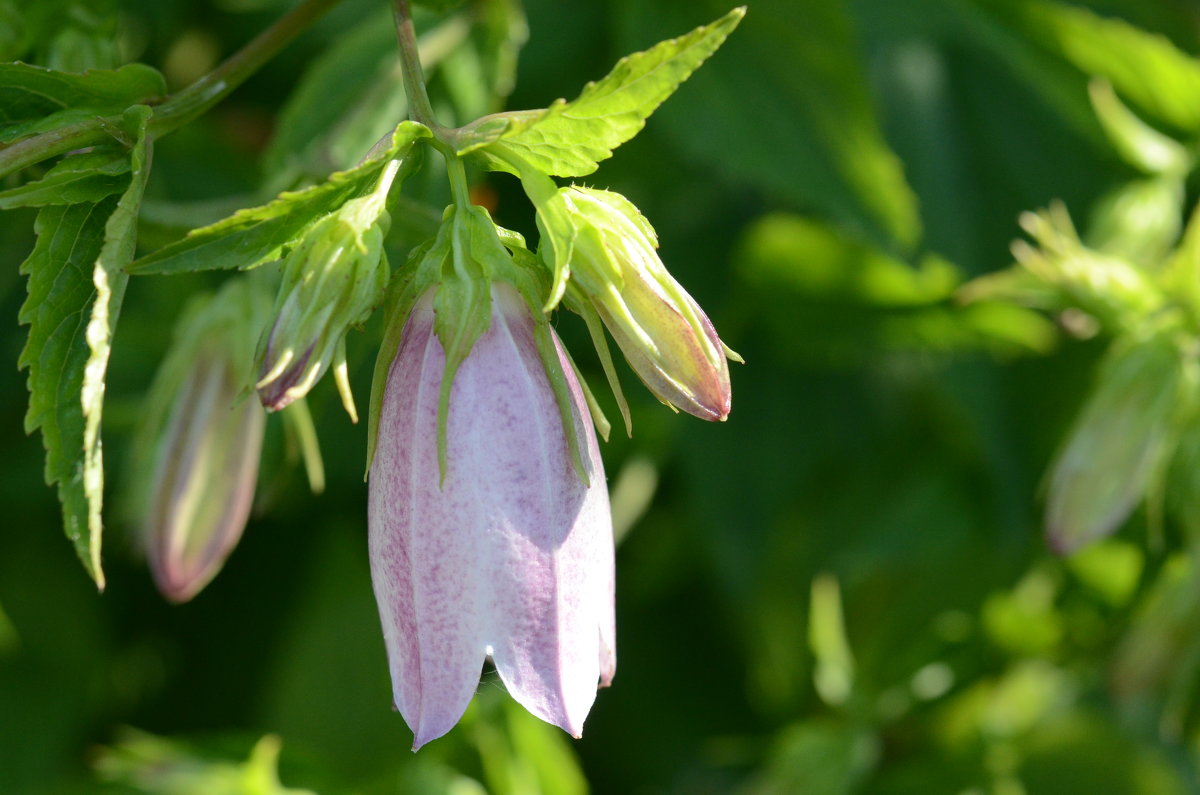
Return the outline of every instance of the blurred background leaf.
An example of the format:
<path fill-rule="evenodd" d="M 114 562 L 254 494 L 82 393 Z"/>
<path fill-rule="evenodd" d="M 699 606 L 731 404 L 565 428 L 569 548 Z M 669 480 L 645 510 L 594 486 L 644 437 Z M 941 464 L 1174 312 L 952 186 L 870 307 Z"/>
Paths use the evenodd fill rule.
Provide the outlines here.
<path fill-rule="evenodd" d="M 1192 0 L 760 0 L 730 40 L 587 184 L 625 192 L 657 227 L 663 259 L 748 364 L 734 367 L 734 413 L 718 427 L 665 412 L 620 362 L 636 433 L 604 447 L 621 538 L 617 583 L 620 670 L 575 743 L 518 709 L 489 671 L 462 726 L 414 756 L 405 724 L 393 711 L 366 556 L 362 430 L 347 423 L 330 383 L 309 395 L 326 465 L 325 495 L 311 496 L 301 467 L 278 452 L 243 542 L 214 583 L 191 604 L 170 608 L 156 596 L 126 520 L 110 516 L 107 594 L 98 598 L 62 540 L 54 494 L 41 485 L 41 444 L 23 434 L 24 380 L 12 367 L 0 373 L 0 498 L 12 518 L 0 533 L 0 791 L 8 793 L 176 792 L 189 775 L 214 787 L 259 778 L 258 792 L 397 793 L 1145 793 L 1197 792 L 1200 574 L 1193 559 L 1200 491 L 1200 425 L 1187 419 L 1161 487 L 1112 538 L 1063 561 L 1041 544 L 1044 473 L 1085 401 L 1115 329 L 1064 292 L 1012 269 L 1019 214 L 1059 205 L 1087 262 L 1119 261 L 1155 286 L 1154 310 L 1196 296 L 1194 233 L 1177 249 L 1196 196 L 1200 14 Z M 197 227 L 353 164 L 404 111 L 386 10 L 378 0 L 348 0 L 212 112 L 157 144 L 141 227 L 142 256 Z M 501 108 L 541 108 L 603 74 L 618 57 L 709 21 L 730 9 L 714 2 L 478 0 L 421 9 L 417 20 L 438 114 L 449 124 Z M 173 89 L 206 71 L 291 5 L 284 0 L 129 0 L 120 4 L 0 0 L 0 56 L 73 69 L 139 60 L 163 71 Z M 144 394 L 187 294 L 220 283 L 218 273 L 131 279 L 109 371 L 105 457 L 119 471 Z M 11 322 L 2 350 L 15 363 L 23 342 L 15 320 L 25 290 L 16 267 L 33 246 L 31 211 L 0 213 L 0 300 Z M 437 219 L 447 197 L 431 162 L 393 207 L 389 257 L 395 266 Z M 532 213 L 510 176 L 476 174 L 475 196 L 501 223 L 536 239 Z M 380 331 L 378 317 L 349 339 L 352 381 L 364 395 Z M 589 379 L 603 378 L 581 323 L 563 316 L 556 324 Z M 963 301 L 969 279 L 1004 271 L 990 300 Z M 1137 154 L 1151 137 L 1166 160 Z"/>

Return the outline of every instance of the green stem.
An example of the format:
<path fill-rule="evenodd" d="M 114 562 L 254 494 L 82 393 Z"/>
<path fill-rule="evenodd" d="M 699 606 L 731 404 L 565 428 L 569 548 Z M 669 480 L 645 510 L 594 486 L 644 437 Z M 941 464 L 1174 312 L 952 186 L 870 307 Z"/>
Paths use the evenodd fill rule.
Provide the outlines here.
<path fill-rule="evenodd" d="M 199 116 L 223 99 L 321 16 L 342 0 L 305 0 L 281 18 L 211 72 L 169 98 L 155 109 L 155 113 L 148 126 L 148 133 L 157 139 Z M 109 135 L 107 130 L 120 125 L 122 117 L 118 114 L 110 117 L 100 117 L 37 135 L 0 150 L 0 177 L 66 152 L 101 142 Z"/>
<path fill-rule="evenodd" d="M 466 209 L 471 205 L 470 194 L 463 160 L 453 151 L 447 152 L 436 146 L 445 158 L 447 167 L 447 174 L 450 182 L 452 195 L 456 206 L 460 209 Z"/>
<path fill-rule="evenodd" d="M 224 98 L 341 0 L 304 0 L 212 71 L 174 95 L 158 109 L 150 123 L 150 132 L 157 136 L 176 129 L 199 116 Z"/>
<path fill-rule="evenodd" d="M 425 84 L 422 67 L 408 0 L 394 0 L 393 7 L 396 28 L 401 58 L 404 83 L 413 119 L 430 128 L 437 135 L 444 129 L 436 122 Z"/>
<path fill-rule="evenodd" d="M 106 120 L 96 119 L 55 129 L 20 141 L 0 150 L 0 178 L 54 156 L 97 143 L 107 136 L 106 123 L 119 123 L 121 117 L 114 117 Z"/>

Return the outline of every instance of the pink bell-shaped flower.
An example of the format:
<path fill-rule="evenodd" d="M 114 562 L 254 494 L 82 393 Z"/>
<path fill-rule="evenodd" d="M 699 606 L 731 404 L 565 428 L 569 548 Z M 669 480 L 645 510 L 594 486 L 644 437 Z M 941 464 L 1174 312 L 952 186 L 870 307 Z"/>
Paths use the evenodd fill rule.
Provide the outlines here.
<path fill-rule="evenodd" d="M 434 329 L 434 289 L 421 296 L 408 319 L 386 380 L 369 478 L 370 563 L 390 663 L 395 705 L 414 732 L 414 749 L 448 732 L 464 713 L 478 685 L 482 665 L 489 656 L 511 695 L 534 715 L 578 737 L 599 687 L 610 684 L 615 668 L 613 535 L 604 472 L 582 389 L 556 335 L 553 345 L 569 387 L 571 411 L 588 484 L 577 473 L 560 410 L 535 341 L 535 320 L 526 301 L 508 284 L 494 283 L 489 323 L 453 376 L 446 422 L 446 465 L 443 481 L 439 472 L 438 437 L 439 395 L 447 357 Z"/>

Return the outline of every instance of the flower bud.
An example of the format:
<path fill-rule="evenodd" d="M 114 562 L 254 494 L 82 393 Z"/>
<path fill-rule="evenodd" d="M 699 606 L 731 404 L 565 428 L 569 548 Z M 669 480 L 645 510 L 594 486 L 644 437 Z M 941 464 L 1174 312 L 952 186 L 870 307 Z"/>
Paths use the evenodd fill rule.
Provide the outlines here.
<path fill-rule="evenodd" d="M 351 326 L 362 324 L 381 300 L 390 274 L 383 256 L 383 239 L 389 220 L 383 204 L 398 162 L 393 161 L 375 193 L 350 201 L 312 226 L 283 262 L 282 280 L 273 323 L 261 347 L 260 379 L 256 385 L 263 406 L 276 412 L 305 395 L 333 363 L 336 381 L 346 411 L 356 423 L 357 413 L 349 387 L 345 362 L 345 336 Z"/>
<path fill-rule="evenodd" d="M 1168 323 L 1116 341 L 1101 368 L 1098 382 L 1051 470 L 1046 513 L 1047 539 L 1052 548 L 1065 555 L 1114 532 L 1158 478 L 1162 478 L 1177 442 L 1181 422 L 1195 406 L 1197 382 L 1196 361 L 1185 353 L 1178 325 Z"/>
<path fill-rule="evenodd" d="M 1046 210 L 1037 213 L 1025 212 L 1019 219 L 1021 226 L 1038 243 L 1037 248 L 1022 240 L 1013 243 L 1013 253 L 1022 267 L 1058 296 L 1055 308 L 1074 306 L 1093 316 L 1106 328 L 1116 331 L 1132 328 L 1165 303 L 1162 291 L 1148 273 L 1125 259 L 1087 247 L 1080 239 L 1065 206 L 1054 201 Z M 1002 292 L 991 297 L 1002 297 Z"/>
<path fill-rule="evenodd" d="M 264 409 L 245 395 L 252 384 L 253 349 L 266 316 L 267 300 L 247 278 L 234 278 L 215 296 L 206 297 L 191 306 L 179 327 L 172 347 L 163 363 L 148 402 L 150 408 L 140 447 L 154 456 L 141 526 L 150 567 L 159 590 L 171 601 L 183 602 L 192 598 L 214 577 L 241 536 L 251 508 L 265 424 Z"/>
<path fill-rule="evenodd" d="M 564 203 L 574 231 L 568 294 L 576 305 L 586 302 L 596 311 L 639 378 L 664 403 L 706 420 L 724 420 L 730 411 L 731 391 L 726 358 L 741 359 L 724 346 L 703 310 L 668 272 L 656 253 L 657 239 L 651 226 L 628 200 L 616 193 L 577 187 L 561 188 L 555 199 Z"/>
<path fill-rule="evenodd" d="M 414 749 L 448 732 L 463 714 L 478 686 L 482 664 L 489 656 L 510 694 L 534 715 L 578 737 L 599 686 L 610 684 L 615 668 L 612 528 L 603 468 L 582 389 L 554 332 L 513 287 L 497 282 L 491 286 L 485 326 L 454 373 L 446 415 L 444 475 L 439 460 L 439 420 L 444 379 L 451 377 L 447 351 L 435 326 L 436 288 L 427 289 L 413 305 L 386 376 L 369 479 L 370 564 L 388 653 L 395 705 L 414 732 Z M 555 368 L 565 374 L 568 396 L 567 425 L 537 338 L 542 331 L 550 336 Z M 580 440 L 587 482 L 574 468 L 571 436 Z"/>

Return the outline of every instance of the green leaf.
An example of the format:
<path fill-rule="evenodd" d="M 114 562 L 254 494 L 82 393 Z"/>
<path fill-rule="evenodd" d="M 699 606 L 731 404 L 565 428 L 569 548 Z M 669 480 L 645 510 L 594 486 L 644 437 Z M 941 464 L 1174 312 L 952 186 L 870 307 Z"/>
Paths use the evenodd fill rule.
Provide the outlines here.
<path fill-rule="evenodd" d="M 49 206 L 39 213 L 35 226 L 37 245 L 20 269 L 29 276 L 27 299 L 20 312 L 19 321 L 30 326 L 29 338 L 18 365 L 29 370 L 30 403 L 25 422 L 26 432 L 41 428 L 47 453 L 45 472 L 47 483 L 57 483 L 63 509 L 64 529 L 88 572 L 101 589 L 105 585 L 100 560 L 103 467 L 99 431 L 110 342 L 127 280 L 122 268 L 133 258 L 137 213 L 149 168 L 148 146 L 143 133 L 150 109 L 140 105 L 126 114 L 138 141 L 132 153 L 131 182 L 122 197 L 110 196 L 97 203 Z"/>
<path fill-rule="evenodd" d="M 740 6 L 714 22 L 678 38 L 664 41 L 645 51 L 622 58 L 604 79 L 587 85 L 575 101 L 558 100 L 547 109 L 489 116 L 465 127 L 460 154 L 482 149 L 486 156 L 488 144 L 500 141 L 533 167 L 547 174 L 565 177 L 583 176 L 594 172 L 599 162 L 611 156 L 613 149 L 635 136 L 643 128 L 646 118 L 723 43 L 745 14 L 745 8 Z M 508 166 L 491 160 L 492 165 L 503 170 L 513 170 Z"/>
<path fill-rule="evenodd" d="M 1015 7 L 1028 36 L 1072 63 L 1086 75 L 1106 78 L 1120 95 L 1154 118 L 1191 132 L 1200 132 L 1200 61 L 1179 50 L 1165 37 L 1139 29 L 1121 20 L 1101 17 L 1085 8 L 1042 0 L 1026 0 Z"/>
<path fill-rule="evenodd" d="M 40 207 L 59 204 L 95 203 L 110 195 L 122 192 L 129 183 L 130 163 L 128 153 L 107 147 L 65 158 L 49 170 L 43 178 L 0 193 L 0 209 L 19 207 Z"/>
<path fill-rule="evenodd" d="M 279 257 L 281 249 L 296 240 L 311 223 L 350 200 L 363 195 L 373 187 L 386 161 L 405 155 L 417 139 L 429 137 L 429 130 L 419 123 L 405 121 L 396 128 L 389 148 L 352 169 L 332 174 L 327 181 L 302 190 L 285 192 L 267 205 L 242 210 L 214 224 L 194 230 L 184 238 L 136 261 L 127 269 L 130 274 L 163 274 L 238 268 L 249 269 Z"/>
<path fill-rule="evenodd" d="M 1032 89 L 1046 98 L 1048 107 L 1068 120 L 1079 130 L 1090 137 L 1096 133 L 1095 120 L 1082 118 L 1089 114 L 1084 87 L 1089 78 L 1102 78 L 1112 84 L 1118 95 L 1147 116 L 1190 132 L 1200 132 L 1200 61 L 1183 52 L 1163 36 L 1145 31 L 1119 19 L 1102 17 L 1089 10 L 1074 5 L 1038 0 L 955 0 L 947 5 L 978 45 L 993 52 L 1020 73 Z"/>
<path fill-rule="evenodd" d="M 104 243 L 104 224 L 116 205 L 116 197 L 98 203 L 48 207 L 40 212 L 34 227 L 38 237 L 34 250 L 20 268 L 29 277 L 28 297 L 19 314 L 20 323 L 30 325 L 29 337 L 18 364 L 28 370 L 29 406 L 24 423 L 27 434 L 40 427 L 46 451 L 45 478 L 48 484 L 58 483 L 59 498 L 63 506 L 64 529 L 92 578 L 101 581 L 98 548 L 94 549 L 87 522 L 88 510 L 82 479 L 83 442 L 85 423 L 80 397 L 83 375 L 90 354 L 85 337 L 90 307 L 96 292 L 91 282 L 93 266 Z"/>
<path fill-rule="evenodd" d="M 8 143 L 23 137 L 94 117 L 119 113 L 132 105 L 157 101 L 166 94 L 166 86 L 161 74 L 147 65 L 129 64 L 114 70 L 92 70 L 79 74 L 62 72 L 22 63 L 0 64 L 0 142 Z"/>

